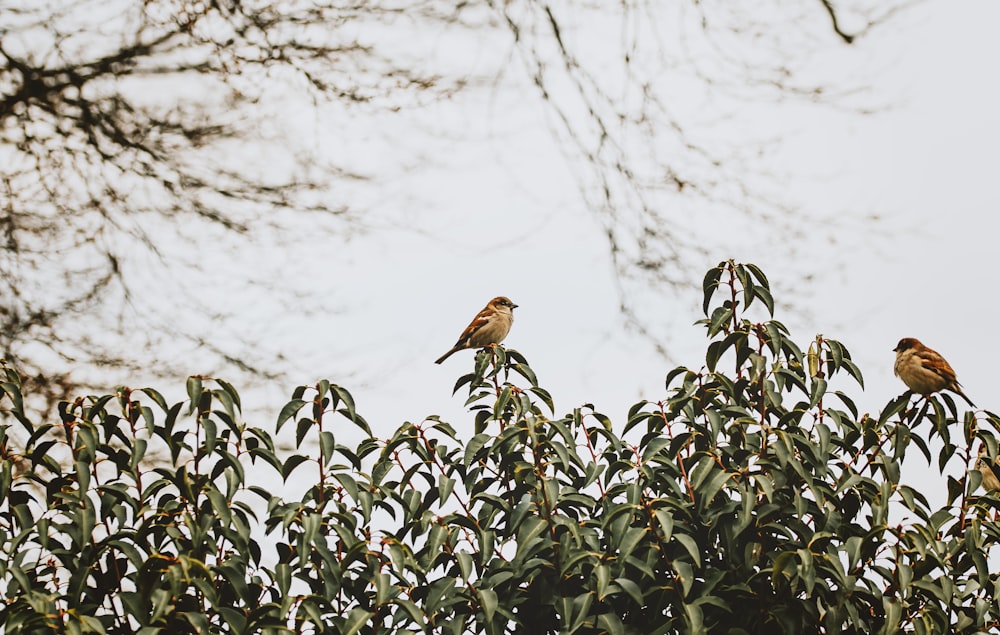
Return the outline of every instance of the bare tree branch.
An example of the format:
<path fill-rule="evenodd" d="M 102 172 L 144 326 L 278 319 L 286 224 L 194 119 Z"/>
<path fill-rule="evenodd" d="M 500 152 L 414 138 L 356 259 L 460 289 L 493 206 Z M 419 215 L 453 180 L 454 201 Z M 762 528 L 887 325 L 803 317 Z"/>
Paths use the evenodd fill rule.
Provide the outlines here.
<path fill-rule="evenodd" d="M 333 111 L 341 120 L 323 122 L 335 130 L 349 129 L 359 120 L 447 99 L 488 80 L 430 60 L 410 45 L 410 35 L 430 30 L 442 38 L 485 34 L 506 38 L 511 49 L 487 52 L 503 75 L 512 56 L 551 115 L 553 130 L 578 178 L 580 195 L 606 235 L 609 256 L 618 275 L 622 315 L 642 333 L 652 333 L 631 292 L 638 285 L 689 286 L 713 249 L 703 236 L 706 225 L 741 217 L 754 227 L 776 228 L 790 245 L 807 230 L 795 207 L 762 183 L 758 159 L 769 138 L 738 146 L 720 142 L 712 128 L 725 128 L 725 112 L 714 121 L 681 105 L 693 97 L 710 103 L 719 94 L 767 103 L 790 99 L 814 101 L 837 96 L 828 86 L 804 81 L 797 65 L 830 29 L 815 8 L 759 3 L 752 7 L 715 0 L 670 3 L 630 0 L 614 5 L 574 0 L 561 4 L 538 0 L 418 0 L 412 3 L 212 0 L 43 0 L 8 5 L 0 15 L 0 272 L 0 348 L 5 356 L 62 385 L 71 379 L 53 370 L 55 361 L 132 369 L 155 341 L 195 349 L 221 364 L 237 364 L 247 372 L 266 376 L 280 351 L 262 350 L 253 337 L 234 333 L 230 344 L 212 343 L 185 327 L 191 314 L 225 324 L 238 309 L 220 309 L 204 301 L 204 253 L 235 254 L 255 239 L 279 240 L 298 226 L 320 227 L 338 240 L 365 229 L 365 217 L 343 189 L 377 182 L 377 174 L 317 141 L 301 122 Z M 836 36 L 850 44 L 912 2 L 856 0 L 850 7 L 822 0 Z M 277 276 L 269 280 L 245 279 L 242 284 L 266 287 L 299 311 L 324 310 L 302 302 L 304 290 Z M 154 288 L 174 313 L 154 315 L 138 290 Z"/>

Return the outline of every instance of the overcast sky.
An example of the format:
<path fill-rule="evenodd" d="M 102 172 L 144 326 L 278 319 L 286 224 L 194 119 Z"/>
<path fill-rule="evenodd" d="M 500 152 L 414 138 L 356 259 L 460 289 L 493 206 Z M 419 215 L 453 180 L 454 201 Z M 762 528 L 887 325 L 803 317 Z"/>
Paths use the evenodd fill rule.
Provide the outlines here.
<path fill-rule="evenodd" d="M 361 119 L 347 129 L 327 120 L 331 136 L 318 136 L 315 143 L 351 157 L 359 168 L 393 168 L 375 188 L 363 183 L 337 184 L 366 210 L 367 233 L 344 244 L 308 227 L 298 228 L 297 245 L 249 251 L 225 266 L 265 277 L 275 270 L 297 284 L 314 281 L 315 293 L 329 293 L 340 306 L 328 315 L 312 315 L 239 289 L 228 308 L 246 319 L 227 326 L 251 337 L 287 340 L 290 383 L 242 391 L 247 412 L 267 418 L 252 424 L 268 427 L 295 385 L 326 378 L 349 389 L 378 436 L 387 437 L 402 423 L 437 414 L 471 437 L 472 419 L 463 408 L 464 394 L 450 394 L 456 378 L 472 369 L 473 351 L 461 351 L 439 366 L 433 363 L 491 297 L 505 294 L 521 306 L 506 344 L 522 352 L 555 400 L 557 417 L 588 401 L 622 427 L 625 413 L 635 401 L 663 399 L 665 373 L 676 364 L 698 369 L 704 364 L 705 330 L 692 324 L 700 318 L 701 292 L 649 287 L 631 289 L 671 356 L 666 361 L 647 340 L 626 328 L 617 310 L 619 297 L 603 229 L 579 195 L 580 179 L 553 135 L 551 113 L 536 99 L 508 90 L 472 89 L 412 117 Z M 806 311 L 777 312 L 803 350 L 817 333 L 844 342 L 865 374 L 866 390 L 856 400 L 862 411 L 877 412 L 904 387 L 892 374 L 893 348 L 900 337 L 916 336 L 948 357 L 970 397 L 983 408 L 1000 409 L 992 385 L 997 344 L 989 324 L 997 311 L 994 239 L 1000 205 L 1000 141 L 999 4 L 993 0 L 927 0 L 851 47 L 834 41 L 816 65 L 858 75 L 859 84 L 871 86 L 859 102 L 881 107 L 867 116 L 840 107 L 715 106 L 734 115 L 727 133 L 738 147 L 740 131 L 763 130 L 782 140 L 761 159 L 770 172 L 792 175 L 780 185 L 815 224 L 815 233 L 784 245 L 722 222 L 706 229 L 704 262 L 692 263 L 697 288 L 706 269 L 727 257 L 760 265 L 770 278 L 775 298 Z M 461 43 L 436 42 L 439 56 L 473 68 L 487 57 L 454 55 Z M 931 471 L 913 470 L 914 484 L 932 494 L 945 486 Z M 836 241 L 829 240 L 824 219 L 838 214 Z M 163 393 L 182 399 L 181 379 Z M 202 281 L 199 288 L 224 289 L 224 283 Z M 303 135 L 317 122 L 301 120 Z M 398 156 L 414 158 L 411 165 L 396 163 Z M 802 272 L 820 272 L 806 284 Z"/>
<path fill-rule="evenodd" d="M 490 125 L 482 126 L 482 103 L 459 101 L 447 117 L 466 117 L 473 144 L 444 140 L 426 150 L 434 163 L 414 177 L 401 176 L 390 190 L 371 196 L 372 203 L 390 205 L 413 225 L 396 228 L 375 224 L 368 236 L 320 256 L 315 265 L 339 280 L 351 305 L 311 330 L 325 331 L 337 358 L 318 355 L 301 363 L 299 382 L 327 377 L 348 387 L 379 436 L 388 436 L 401 422 L 435 414 L 471 431 L 471 417 L 463 415 L 463 395 L 450 396 L 455 379 L 472 368 L 472 351 L 458 353 L 440 367 L 433 364 L 487 300 L 503 293 L 520 305 L 507 344 L 523 352 L 556 402 L 557 416 L 589 401 L 621 426 L 628 407 L 639 399 L 662 399 L 664 374 L 675 363 L 697 368 L 703 364 L 705 339 L 693 322 L 699 318 L 700 292 L 678 300 L 663 314 L 673 359 L 665 362 L 643 338 L 626 330 L 616 310 L 618 300 L 606 246 L 598 223 L 586 221 L 572 175 L 535 111 L 513 108 L 495 96 Z M 879 223 L 851 222 L 835 244 L 819 239 L 796 257 L 846 265 L 813 282 L 807 314 L 779 314 L 803 349 L 817 332 L 846 343 L 866 376 L 866 392 L 857 399 L 861 409 L 875 412 L 904 388 L 892 374 L 893 348 L 900 337 L 916 336 L 948 357 L 968 393 L 982 408 L 998 408 L 992 385 L 997 344 L 990 323 L 997 310 L 994 242 L 1000 199 L 998 71 L 1000 4 L 990 0 L 934 1 L 924 3 L 855 48 L 870 75 L 874 101 L 887 107 L 864 117 L 838 109 L 816 108 L 788 123 L 789 137 L 777 154 L 778 167 L 800 175 L 789 187 L 808 204 L 802 213 L 842 211 L 859 219 L 878 214 Z M 797 272 L 815 263 L 791 261 L 771 244 L 744 244 L 740 253 L 714 253 L 701 270 L 728 256 L 762 265 L 778 299 L 796 303 Z M 360 369 L 356 376 L 341 378 L 335 374 L 346 367 Z M 649 288 L 651 302 L 665 291 Z"/>
<path fill-rule="evenodd" d="M 983 317 L 991 315 L 993 217 L 997 206 L 998 93 L 1000 45 L 990 31 L 1000 17 L 1000 6 L 987 0 L 926 2 L 858 46 L 873 70 L 873 102 L 887 106 L 875 114 L 862 115 L 818 107 L 787 125 L 790 135 L 774 159 L 799 178 L 787 185 L 808 203 L 801 213 L 840 211 L 859 219 L 878 214 L 879 223 L 850 223 L 836 245 L 823 241 L 809 247 L 808 257 L 849 265 L 816 282 L 809 319 L 779 314 L 802 343 L 818 332 L 845 342 L 865 369 L 874 406 L 900 388 L 891 371 L 894 344 L 903 335 L 917 336 L 949 357 L 970 394 L 987 404 L 990 382 L 982 349 L 989 346 Z M 441 368 L 429 363 L 450 346 L 471 317 L 494 295 L 505 294 L 521 305 L 508 344 L 524 352 L 565 409 L 585 398 L 620 409 L 635 399 L 660 397 L 666 363 L 620 323 L 610 263 L 599 224 L 586 222 L 573 179 L 541 123 L 514 111 L 486 130 L 479 128 L 479 112 L 467 113 L 471 136 L 481 135 L 482 144 L 443 142 L 427 151 L 438 162 L 378 194 L 422 231 L 376 225 L 366 237 L 322 256 L 351 293 L 352 305 L 330 322 L 357 342 L 347 366 L 359 366 L 365 386 L 355 386 L 362 403 L 388 417 L 417 417 L 441 406 L 453 379 L 471 365 L 471 353 L 457 355 Z M 792 303 L 798 265 L 765 245 L 743 244 L 740 253 L 712 253 L 699 271 L 728 256 L 761 264 L 771 279 L 775 296 Z M 688 302 L 662 318 L 676 331 L 674 362 L 698 366 L 705 341 L 695 326 L 701 294 L 694 292 Z M 530 152 L 522 152 L 525 137 L 536 140 Z M 451 161 L 442 156 L 449 148 L 460 152 Z"/>

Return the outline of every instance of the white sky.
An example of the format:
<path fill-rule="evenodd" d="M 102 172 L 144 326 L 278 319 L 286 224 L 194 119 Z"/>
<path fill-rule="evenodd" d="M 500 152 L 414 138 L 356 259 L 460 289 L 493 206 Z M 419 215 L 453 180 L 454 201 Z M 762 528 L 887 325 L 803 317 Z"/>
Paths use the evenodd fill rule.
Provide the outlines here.
<path fill-rule="evenodd" d="M 458 353 L 441 366 L 432 364 L 489 298 L 504 293 L 520 305 L 507 344 L 523 352 L 556 402 L 558 416 L 588 401 L 621 425 L 628 407 L 637 400 L 663 398 L 663 376 L 674 363 L 700 367 L 706 342 L 698 326 L 700 295 L 697 291 L 662 318 L 670 327 L 675 358 L 668 365 L 640 337 L 626 332 L 616 312 L 617 298 L 601 228 L 584 213 L 572 177 L 533 112 L 513 110 L 483 130 L 477 111 L 448 115 L 468 118 L 469 137 L 483 142 L 425 149 L 439 165 L 395 181 L 389 191 L 376 194 L 427 233 L 381 226 L 345 248 L 330 249 L 320 265 L 339 281 L 338 295 L 351 299 L 342 313 L 312 327 L 309 337 L 329 340 L 332 356 L 302 363 L 300 382 L 326 377 L 349 388 L 378 435 L 388 436 L 400 423 L 437 413 L 471 435 L 471 418 L 463 414 L 464 394 L 450 395 L 455 378 L 471 369 L 473 352 Z M 994 242 L 1000 198 L 998 183 L 1000 40 L 995 36 L 1000 4 L 989 0 L 933 1 L 922 5 L 857 47 L 871 62 L 875 98 L 892 107 L 865 117 L 819 107 L 789 129 L 795 134 L 778 156 L 788 170 L 802 169 L 803 178 L 788 185 L 819 211 L 848 210 L 862 217 L 876 213 L 883 219 L 876 228 L 853 222 L 857 235 L 843 235 L 836 246 L 821 241 L 807 250 L 825 261 L 837 249 L 846 267 L 815 283 L 808 318 L 778 313 L 803 349 L 817 332 L 846 343 L 865 374 L 867 388 L 857 405 L 873 414 L 904 389 L 892 373 L 893 347 L 899 338 L 914 335 L 947 356 L 969 394 L 982 407 L 994 409 L 995 347 L 990 320 L 997 309 Z M 713 255 L 702 269 L 729 255 L 764 266 L 776 297 L 790 302 L 796 266 L 764 246 L 746 245 L 746 253 Z M 939 477 L 923 470 L 914 483 L 930 494 L 945 487 Z M 515 150 L 525 134 L 539 140 L 534 155 Z M 357 376 L 337 376 L 344 369 L 359 369 Z M 403 148 L 419 141 L 399 138 Z"/>
<path fill-rule="evenodd" d="M 317 136 L 316 145 L 350 156 L 356 165 L 390 169 L 390 176 L 376 187 L 344 183 L 345 198 L 360 200 L 370 211 L 368 233 L 343 245 L 306 226 L 295 237 L 299 244 L 223 266 L 266 278 L 276 269 L 299 287 L 314 280 L 316 293 L 329 293 L 341 306 L 327 316 L 303 315 L 297 308 L 238 291 L 230 309 L 246 318 L 229 325 L 245 335 L 287 339 L 291 370 L 289 383 L 243 391 L 245 411 L 267 429 L 296 384 L 326 378 L 349 389 L 378 436 L 388 437 L 401 423 L 436 414 L 472 435 L 463 394 L 450 395 L 455 379 L 472 369 L 473 351 L 460 352 L 438 367 L 432 361 L 449 348 L 472 317 L 493 295 L 507 295 L 520 305 L 507 344 L 523 353 L 555 400 L 557 417 L 588 401 L 622 427 L 625 413 L 635 401 L 663 399 L 665 373 L 676 364 L 701 368 L 706 342 L 700 326 L 700 291 L 674 298 L 664 289 L 639 290 L 636 304 L 654 306 L 673 358 L 666 362 L 640 337 L 626 330 L 616 308 L 619 300 L 602 228 L 580 199 L 577 180 L 552 136 L 544 106 L 533 97 L 474 89 L 437 108 L 436 135 L 411 126 L 432 121 L 402 117 L 338 129 L 333 121 L 296 121 L 304 129 L 326 123 L 328 136 Z M 868 117 L 833 108 L 755 108 L 747 115 L 785 139 L 769 160 L 775 170 L 798 175 L 785 185 L 807 215 L 845 214 L 845 228 L 834 245 L 821 238 L 792 252 L 770 242 L 747 241 L 720 226 L 705 242 L 740 246 L 736 254 L 722 247 L 697 267 L 699 277 L 716 262 L 731 257 L 763 266 L 778 301 L 802 304 L 800 272 L 835 263 L 840 266 L 809 284 L 808 315 L 777 313 L 804 349 L 817 332 L 845 343 L 866 376 L 866 393 L 856 395 L 860 409 L 874 413 L 904 388 L 892 374 L 893 346 L 903 336 L 914 336 L 946 355 L 968 393 L 982 408 L 999 408 L 992 386 L 996 345 L 989 320 L 997 310 L 994 240 L 999 206 L 1000 139 L 999 4 L 993 0 L 928 0 L 852 47 L 832 42 L 830 64 L 845 60 L 864 73 L 873 102 L 890 106 Z M 913 483 L 929 494 L 945 491 L 941 478 L 916 466 Z M 474 69 L 486 59 L 450 57 L 450 42 L 440 43 L 439 55 Z M 156 383 L 169 398 L 183 398 L 183 377 L 172 387 Z M 414 156 L 417 170 L 401 170 L 395 159 Z M 858 221 L 875 213 L 882 219 L 875 226 Z M 199 288 L 217 290 L 217 284 L 201 281 Z"/>
<path fill-rule="evenodd" d="M 443 411 L 452 380 L 470 367 L 472 353 L 458 354 L 441 368 L 429 363 L 450 346 L 471 317 L 494 295 L 505 294 L 521 305 L 508 344 L 524 352 L 563 410 L 590 399 L 613 415 L 638 398 L 658 399 L 667 364 L 619 323 L 611 269 L 600 227 L 582 210 L 572 177 L 553 149 L 541 140 L 535 154 L 514 154 L 497 144 L 517 136 L 511 130 L 542 134 L 545 127 L 516 113 L 481 133 L 483 144 L 441 145 L 463 150 L 453 161 L 427 150 L 440 165 L 400 179 L 378 195 L 425 233 L 376 226 L 369 235 L 323 256 L 353 303 L 326 326 L 355 342 L 345 359 L 329 360 L 328 371 L 359 367 L 363 385 L 353 384 L 363 410 L 388 431 L 399 420 Z M 865 372 L 873 408 L 901 389 L 891 370 L 893 345 L 903 335 L 917 336 L 950 358 L 969 394 L 987 404 L 991 379 L 982 350 L 990 307 L 977 308 L 994 300 L 989 293 L 993 212 L 998 206 L 998 96 L 1000 44 L 991 31 L 1000 16 L 1000 5 L 987 1 L 929 2 L 861 44 L 879 71 L 873 82 L 878 100 L 892 106 L 875 115 L 859 116 L 819 107 L 789 128 L 794 134 L 778 156 L 803 177 L 788 186 L 809 200 L 806 209 L 882 216 L 878 225 L 850 224 L 859 233 L 843 236 L 838 245 L 812 245 L 819 259 L 838 249 L 847 267 L 816 283 L 810 323 L 780 312 L 801 344 L 818 332 L 845 342 Z M 676 363 L 698 366 L 706 342 L 697 327 L 699 292 L 665 318 L 678 335 Z M 796 264 L 746 244 L 746 254 L 714 254 L 700 270 L 730 255 L 763 266 L 778 298 L 792 301 Z M 480 124 L 476 114 L 467 114 L 471 127 Z"/>

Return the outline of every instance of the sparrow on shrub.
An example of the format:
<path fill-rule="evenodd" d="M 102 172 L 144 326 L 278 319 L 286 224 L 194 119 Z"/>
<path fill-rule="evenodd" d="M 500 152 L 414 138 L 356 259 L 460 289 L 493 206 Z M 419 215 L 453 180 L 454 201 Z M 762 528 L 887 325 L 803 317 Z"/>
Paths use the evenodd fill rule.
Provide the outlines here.
<path fill-rule="evenodd" d="M 489 302 L 484 309 L 479 312 L 468 326 L 462 333 L 454 346 L 447 352 L 434 362 L 440 364 L 457 351 L 472 348 L 481 348 L 497 344 L 503 341 L 509 332 L 513 322 L 513 309 L 518 306 L 505 296 L 498 296 Z"/>
<path fill-rule="evenodd" d="M 932 393 L 947 389 L 959 395 L 972 407 L 977 407 L 962 390 L 957 380 L 955 372 L 946 360 L 937 352 L 927 347 L 915 338 L 902 338 L 894 349 L 896 356 L 894 372 L 911 391 L 926 396 Z"/>

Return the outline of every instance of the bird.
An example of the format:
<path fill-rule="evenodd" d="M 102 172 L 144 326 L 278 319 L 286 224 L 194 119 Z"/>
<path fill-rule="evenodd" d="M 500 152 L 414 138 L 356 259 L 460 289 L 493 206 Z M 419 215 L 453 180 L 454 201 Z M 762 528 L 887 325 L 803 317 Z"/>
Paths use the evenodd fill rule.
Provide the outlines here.
<path fill-rule="evenodd" d="M 969 397 L 965 394 L 957 380 L 955 371 L 941 355 L 915 338 L 906 337 L 900 340 L 894 350 L 896 354 L 894 372 L 910 390 L 925 396 L 946 389 L 958 394 L 972 407 L 976 407 Z"/>
<path fill-rule="evenodd" d="M 979 454 L 976 463 L 976 469 L 982 474 L 982 486 L 987 493 L 994 492 L 1000 490 L 1000 477 L 998 477 L 998 470 L 1000 466 L 996 463 L 991 464 L 986 446 L 983 443 L 980 447 Z"/>
<path fill-rule="evenodd" d="M 519 307 L 508 298 L 504 296 L 498 296 L 491 300 L 475 317 L 462 333 L 453 347 L 434 362 L 440 364 L 457 351 L 472 348 L 481 348 L 497 344 L 503 341 L 509 332 L 514 319 L 513 309 Z"/>

